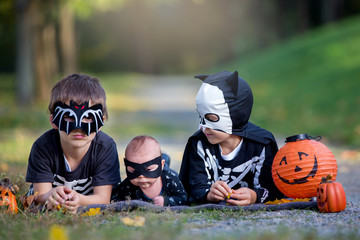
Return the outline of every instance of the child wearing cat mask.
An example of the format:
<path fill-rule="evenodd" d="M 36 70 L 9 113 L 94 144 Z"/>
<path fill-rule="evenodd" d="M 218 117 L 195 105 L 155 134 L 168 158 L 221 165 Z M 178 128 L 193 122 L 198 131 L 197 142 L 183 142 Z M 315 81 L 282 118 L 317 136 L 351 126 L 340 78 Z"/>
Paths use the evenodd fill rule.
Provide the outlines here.
<path fill-rule="evenodd" d="M 201 75 L 195 76 L 203 81 L 196 97 L 196 105 L 200 120 L 200 129 L 190 137 L 185 148 L 179 176 L 188 194 L 189 203 L 217 203 L 225 200 L 230 205 L 246 205 L 256 203 L 261 203 L 283 197 L 282 193 L 277 189 L 272 179 L 271 168 L 274 157 L 278 150 L 276 142 L 272 134 L 268 131 L 249 122 L 251 112 L 253 104 L 253 97 L 251 89 L 245 80 L 238 76 L 237 72 L 224 71 L 210 75 Z"/>

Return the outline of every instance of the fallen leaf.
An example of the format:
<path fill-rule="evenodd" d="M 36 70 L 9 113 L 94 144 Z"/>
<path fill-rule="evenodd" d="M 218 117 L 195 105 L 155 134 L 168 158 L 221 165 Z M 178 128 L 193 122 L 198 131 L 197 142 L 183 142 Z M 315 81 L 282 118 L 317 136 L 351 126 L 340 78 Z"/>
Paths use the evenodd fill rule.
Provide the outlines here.
<path fill-rule="evenodd" d="M 33 195 L 25 196 L 21 197 L 21 202 L 25 210 L 29 208 L 33 203 L 35 199 L 38 194 L 38 192 L 34 192 L 36 193 Z"/>
<path fill-rule="evenodd" d="M 311 200 L 311 198 L 301 198 L 291 199 L 287 199 L 283 198 L 285 199 L 277 199 L 273 201 L 269 201 L 263 204 L 270 205 L 277 205 L 285 203 L 294 202 L 307 202 Z"/>
<path fill-rule="evenodd" d="M 69 239 L 65 228 L 62 226 L 55 224 L 53 225 L 51 225 L 49 232 L 49 240 L 67 240 Z"/>
<path fill-rule="evenodd" d="M 83 217 L 88 216 L 94 216 L 100 214 L 100 207 L 98 208 L 91 208 L 86 212 L 80 215 Z"/>
<path fill-rule="evenodd" d="M 143 226 L 145 223 L 145 217 L 137 216 L 136 216 L 133 218 L 128 217 L 122 218 L 121 219 L 125 225 L 130 226 L 137 226 L 135 227 Z"/>

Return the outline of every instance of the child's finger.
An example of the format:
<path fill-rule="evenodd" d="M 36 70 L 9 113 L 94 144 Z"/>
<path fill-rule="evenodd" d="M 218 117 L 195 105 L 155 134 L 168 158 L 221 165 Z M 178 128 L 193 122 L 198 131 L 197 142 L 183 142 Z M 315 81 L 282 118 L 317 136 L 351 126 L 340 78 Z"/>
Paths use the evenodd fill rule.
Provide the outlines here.
<path fill-rule="evenodd" d="M 224 197 L 222 198 L 227 197 L 228 194 L 232 192 L 230 188 L 225 182 L 219 181 L 220 182 L 216 185 L 216 189 L 221 193 L 220 196 Z"/>
<path fill-rule="evenodd" d="M 78 207 L 76 205 L 72 206 L 74 205 L 69 205 L 66 204 L 62 206 L 67 210 L 72 213 L 75 213 L 77 211 Z"/>
<path fill-rule="evenodd" d="M 250 204 L 250 200 L 248 199 L 241 200 L 227 199 L 226 202 L 232 205 L 241 206 L 248 205 Z"/>
<path fill-rule="evenodd" d="M 218 181 L 222 188 L 223 187 L 226 191 L 226 196 L 227 194 L 232 192 L 232 189 L 227 185 L 228 184 L 222 181 Z"/>
<path fill-rule="evenodd" d="M 52 209 L 61 204 L 58 203 L 60 202 L 58 202 L 52 198 L 51 195 L 45 203 L 45 205 L 48 209 Z"/>
<path fill-rule="evenodd" d="M 76 191 L 71 190 L 67 195 L 68 199 L 68 200 L 72 200 L 75 196 L 76 195 Z"/>
<path fill-rule="evenodd" d="M 214 191 L 214 196 L 218 202 L 219 201 L 224 200 L 224 199 L 227 195 L 226 191 L 223 189 L 223 191 L 220 191 L 216 189 Z"/>
<path fill-rule="evenodd" d="M 57 200 L 62 202 L 63 204 L 63 201 L 68 199 L 67 195 L 64 190 L 64 187 L 57 187 L 59 188 L 55 188 L 55 191 L 56 195 L 54 194 L 52 194 L 53 198 L 55 198 Z"/>
<path fill-rule="evenodd" d="M 56 191 L 53 191 L 48 198 L 48 203 L 55 206 L 62 204 L 64 201 L 57 193 Z"/>

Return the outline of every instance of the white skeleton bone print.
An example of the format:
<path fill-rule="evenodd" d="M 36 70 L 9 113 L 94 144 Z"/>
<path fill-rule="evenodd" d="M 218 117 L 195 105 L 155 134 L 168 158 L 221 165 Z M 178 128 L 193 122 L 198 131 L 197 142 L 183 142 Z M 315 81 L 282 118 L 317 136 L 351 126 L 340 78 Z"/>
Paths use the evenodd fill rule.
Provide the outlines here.
<path fill-rule="evenodd" d="M 89 192 L 93 190 L 92 181 L 92 177 L 85 179 L 76 180 L 69 182 L 63 177 L 59 175 L 55 174 L 54 175 L 54 180 L 53 185 L 56 186 L 65 186 L 70 188 L 80 193 L 85 195 L 89 193 Z"/>
<path fill-rule="evenodd" d="M 208 184 L 211 184 L 219 180 L 226 182 L 231 189 L 239 183 L 242 187 L 248 187 L 248 183 L 240 181 L 247 175 L 249 171 L 255 173 L 254 184 L 254 188 L 262 188 L 259 183 L 259 178 L 262 166 L 265 159 L 265 147 L 259 156 L 255 156 L 244 163 L 233 168 L 223 168 L 219 165 L 218 160 L 215 155 L 212 155 L 208 149 L 204 149 L 201 141 L 198 141 L 197 145 L 198 155 L 202 158 L 204 162 L 205 168 L 208 178 Z M 213 175 L 209 172 L 212 171 Z"/>

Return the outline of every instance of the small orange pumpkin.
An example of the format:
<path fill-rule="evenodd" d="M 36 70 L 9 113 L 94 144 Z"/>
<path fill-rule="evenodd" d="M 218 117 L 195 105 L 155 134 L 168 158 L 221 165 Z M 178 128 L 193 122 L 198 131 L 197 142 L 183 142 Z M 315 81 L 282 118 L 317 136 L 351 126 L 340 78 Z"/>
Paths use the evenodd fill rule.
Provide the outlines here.
<path fill-rule="evenodd" d="M 329 213 L 330 212 L 339 212 L 345 210 L 346 206 L 346 196 L 343 187 L 340 183 L 331 181 L 332 175 L 328 175 L 327 178 L 323 177 L 321 182 L 317 190 L 317 204 L 320 211 L 321 212 Z"/>
<path fill-rule="evenodd" d="M 15 195 L 18 191 L 19 189 L 16 185 L 12 185 L 10 180 L 9 178 L 5 178 L 0 181 L 0 206 L 8 206 L 8 208 L 7 212 L 10 213 L 15 213 L 15 215 L 18 211 L 18 208 Z"/>

